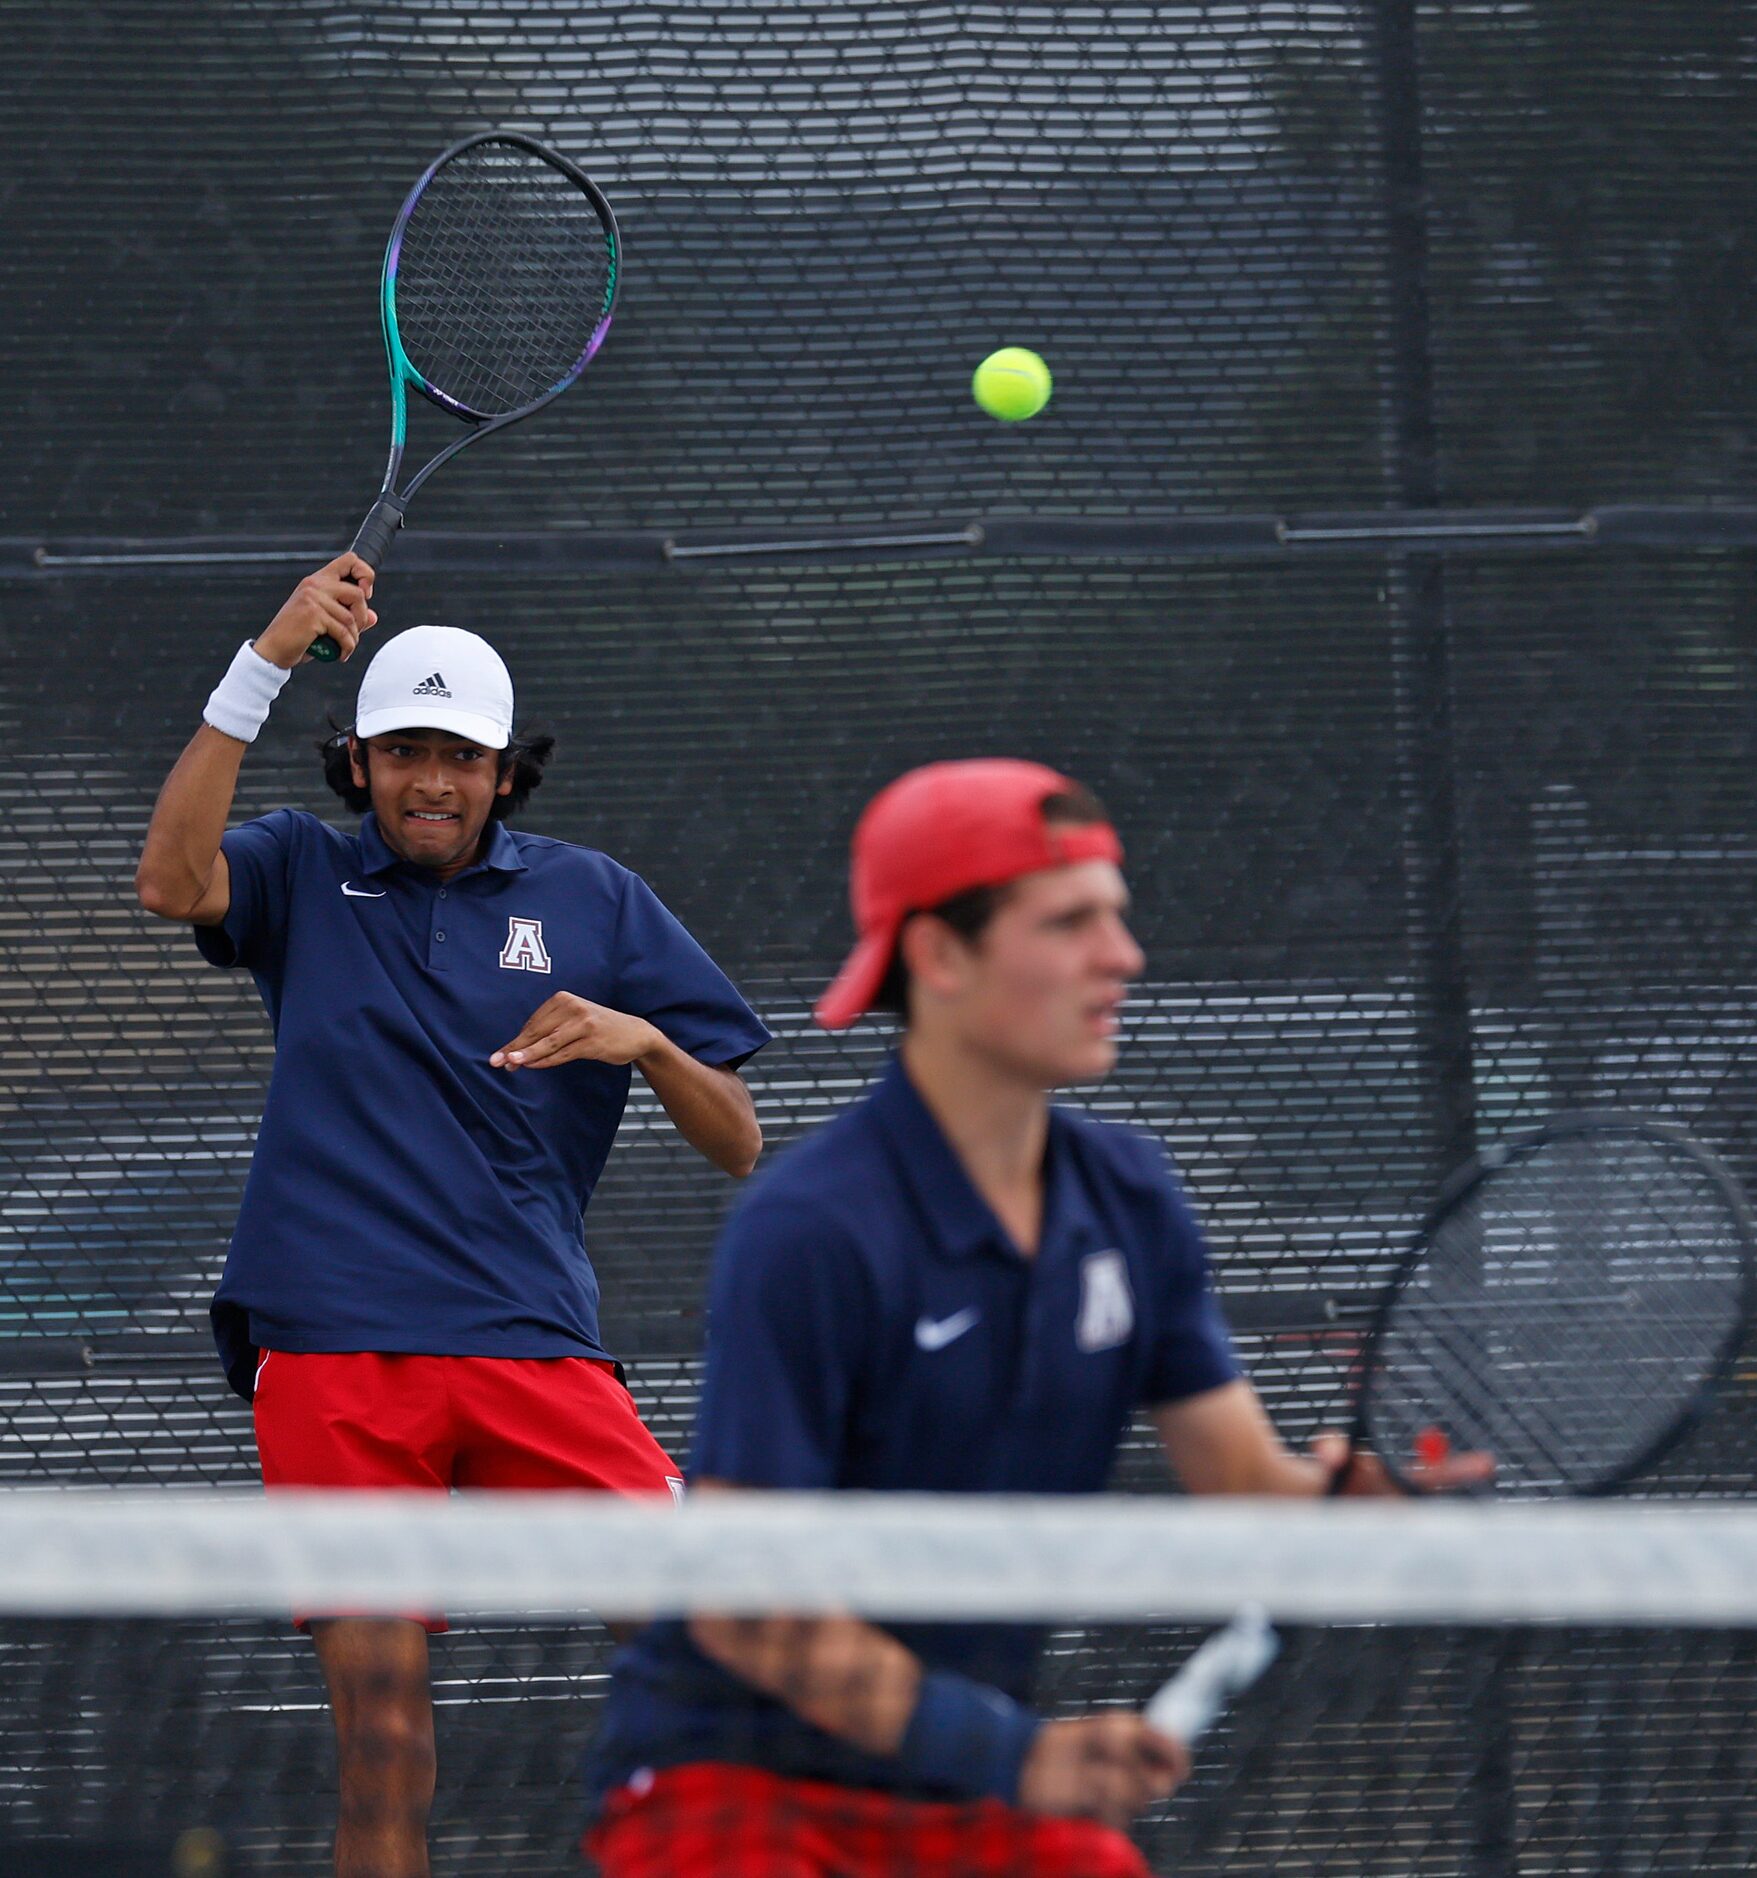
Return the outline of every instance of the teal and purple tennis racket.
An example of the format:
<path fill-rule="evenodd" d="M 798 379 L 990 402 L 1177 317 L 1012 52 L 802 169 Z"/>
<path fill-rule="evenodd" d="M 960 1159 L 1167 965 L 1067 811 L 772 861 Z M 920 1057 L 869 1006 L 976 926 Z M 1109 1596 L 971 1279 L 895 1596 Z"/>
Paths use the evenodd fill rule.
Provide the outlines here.
<path fill-rule="evenodd" d="M 574 163 L 520 132 L 498 129 L 468 137 L 443 152 L 419 179 L 399 212 L 387 246 L 381 278 L 381 320 L 391 380 L 391 443 L 381 491 L 352 543 L 354 552 L 379 571 L 413 496 L 434 471 L 469 444 L 531 415 L 577 382 L 608 334 L 620 281 L 622 248 L 614 215 L 604 195 Z M 411 388 L 468 426 L 400 487 Z M 340 650 L 335 640 L 321 636 L 310 649 L 314 658 L 333 660 Z"/>

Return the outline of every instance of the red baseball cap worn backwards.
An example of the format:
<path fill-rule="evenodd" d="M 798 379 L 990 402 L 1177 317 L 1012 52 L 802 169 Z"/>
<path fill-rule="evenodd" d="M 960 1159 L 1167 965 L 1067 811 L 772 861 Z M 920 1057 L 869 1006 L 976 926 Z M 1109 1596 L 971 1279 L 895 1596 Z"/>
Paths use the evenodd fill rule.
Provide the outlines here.
<path fill-rule="evenodd" d="M 902 925 L 908 917 L 977 887 L 999 886 L 1030 873 L 1094 859 L 1121 864 L 1122 844 L 1110 824 L 1046 825 L 1042 809 L 1047 798 L 1076 789 L 1072 780 L 1042 765 L 1011 759 L 977 759 L 936 763 L 910 771 L 883 789 L 864 810 L 852 838 L 850 892 L 858 941 L 816 1008 L 817 1023 L 830 1029 L 844 1028 L 871 1007 L 890 967 Z"/>

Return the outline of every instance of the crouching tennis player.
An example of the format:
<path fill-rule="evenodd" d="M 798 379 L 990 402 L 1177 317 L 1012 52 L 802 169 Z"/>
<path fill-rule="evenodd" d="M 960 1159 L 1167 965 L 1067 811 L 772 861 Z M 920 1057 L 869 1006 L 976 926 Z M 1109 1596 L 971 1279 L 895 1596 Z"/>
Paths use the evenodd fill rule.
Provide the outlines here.
<path fill-rule="evenodd" d="M 504 820 L 540 782 L 551 740 L 515 737 L 511 677 L 488 642 L 455 628 L 416 626 L 389 639 L 364 675 L 353 730 L 325 748 L 327 780 L 363 818 L 356 835 L 287 808 L 224 833 L 241 763 L 278 693 L 319 633 L 350 651 L 374 622 L 368 564 L 346 554 L 304 580 L 260 637 L 241 648 L 159 796 L 136 877 L 140 900 L 154 913 L 190 924 L 208 962 L 252 971 L 275 1030 L 276 1058 L 249 1178 L 212 1318 L 231 1386 L 252 1402 L 263 1475 L 269 1488 L 582 1488 L 667 1495 L 682 1480 L 641 1419 L 598 1333 L 598 1285 L 584 1247 L 581 1216 L 608 1156 L 637 1067 L 681 1134 L 717 1168 L 742 1176 L 758 1158 L 761 1133 L 737 1068 L 769 1035 L 719 969 L 640 878 L 599 852 L 509 830 Z M 335 1709 L 341 1798 L 335 1869 L 346 1878 L 418 1878 L 429 1870 L 425 1830 L 435 1773 L 426 1618 L 315 1617 L 310 1626 Z"/>
<path fill-rule="evenodd" d="M 939 764 L 904 775 L 869 805 L 853 838 L 852 891 L 859 941 L 816 1013 L 832 1029 L 876 1008 L 905 1017 L 902 1049 L 868 1096 L 782 1158 L 740 1205 L 719 1244 L 710 1301 L 707 1367 L 691 1473 L 701 1488 L 1092 1494 L 1102 1489 L 1135 1408 L 1150 1408 L 1171 1465 L 1190 1491 L 1317 1496 L 1345 1466 L 1350 1491 L 1388 1491 L 1384 1473 L 1329 1435 L 1305 1458 L 1284 1448 L 1236 1361 L 1210 1288 L 1203 1237 L 1159 1143 L 1048 1105 L 1050 1089 L 1104 1077 L 1114 1062 L 1120 1005 L 1144 959 L 1129 931 L 1120 841 L 1090 793 L 1047 768 L 998 759 Z M 1142 1857 L 1121 1828 L 1185 1777 L 1185 1747 L 1121 1710 L 1048 1721 L 1027 1706 L 1039 1634 L 1027 1626 L 879 1626 L 849 1618 L 697 1619 L 651 1625 L 621 1657 L 587 1772 L 598 1814 L 585 1843 L 608 1878 L 1144 1878 Z"/>

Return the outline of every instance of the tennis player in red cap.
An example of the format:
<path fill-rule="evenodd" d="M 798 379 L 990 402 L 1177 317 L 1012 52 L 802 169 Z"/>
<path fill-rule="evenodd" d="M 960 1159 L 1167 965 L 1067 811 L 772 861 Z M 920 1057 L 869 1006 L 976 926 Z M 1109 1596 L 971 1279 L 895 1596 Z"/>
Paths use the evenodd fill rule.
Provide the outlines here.
<path fill-rule="evenodd" d="M 1129 929 L 1121 843 L 1098 802 L 1076 782 L 1030 762 L 988 760 L 936 764 L 901 777 L 871 803 L 854 833 L 851 886 L 859 940 L 816 1012 L 829 1028 L 887 1009 L 906 1023 L 899 1055 L 865 1098 L 787 1153 L 733 1215 L 718 1248 L 710 1301 L 707 1370 L 691 1473 L 700 1488 L 1093 1494 L 1105 1488 L 1120 1440 L 1138 1407 L 1150 1410 L 1172 1467 L 1191 1491 L 1296 1495 L 1389 1489 L 1383 1471 L 1331 1434 L 1304 1457 L 1285 1448 L 1239 1368 L 1209 1285 L 1207 1247 L 1160 1142 L 1050 1105 L 1050 1090 L 1101 1079 L 1115 1063 L 1122 1002 L 1144 959 Z M 851 1618 L 697 1619 L 653 1624 L 621 1658 L 587 1775 L 599 1812 L 587 1843 L 609 1878 L 875 1878 L 922 1872 L 988 1878 L 1142 1878 L 1146 1867 L 1122 1828 L 1185 1776 L 1187 1749 L 1124 1709 L 1047 1720 L 1028 1706 L 1039 1633 L 1028 1625 L 880 1626 Z"/>

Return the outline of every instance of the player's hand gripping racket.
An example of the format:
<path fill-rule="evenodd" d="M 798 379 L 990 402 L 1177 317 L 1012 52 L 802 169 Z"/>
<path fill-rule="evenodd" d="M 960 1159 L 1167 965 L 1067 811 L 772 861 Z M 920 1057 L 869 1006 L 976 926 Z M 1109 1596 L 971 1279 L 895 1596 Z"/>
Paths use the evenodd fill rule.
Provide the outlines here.
<path fill-rule="evenodd" d="M 391 443 L 381 491 L 352 544 L 354 552 L 379 571 L 410 500 L 436 469 L 469 444 L 530 415 L 576 383 L 608 333 L 619 285 L 621 254 L 617 225 L 605 196 L 574 163 L 519 132 L 500 129 L 466 138 L 444 152 L 417 182 L 399 213 L 387 246 L 381 279 L 381 318 L 391 380 Z M 399 487 L 411 387 L 463 421 L 469 427 Z M 324 636 L 310 647 L 313 657 L 333 661 L 340 647 Z"/>
<path fill-rule="evenodd" d="M 1243 1608 L 1229 1623 L 1206 1639 L 1174 1676 L 1157 1691 L 1146 1707 L 1145 1718 L 1151 1726 L 1193 1748 L 1230 1700 L 1253 1684 L 1274 1660 L 1281 1646 L 1262 1608 L 1254 1605 Z"/>
<path fill-rule="evenodd" d="M 1352 1441 L 1356 1452 L 1368 1448 L 1403 1491 L 1432 1490 L 1471 1452 L 1493 1456 L 1493 1473 L 1480 1490 L 1520 1497 L 1608 1494 L 1656 1462 L 1705 1411 L 1738 1352 L 1752 1308 L 1754 1236 L 1751 1215 L 1738 1184 L 1716 1158 L 1677 1127 L 1605 1111 L 1568 1115 L 1480 1156 L 1451 1180 L 1378 1302 L 1360 1360 Z"/>

